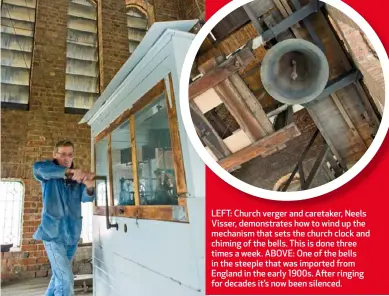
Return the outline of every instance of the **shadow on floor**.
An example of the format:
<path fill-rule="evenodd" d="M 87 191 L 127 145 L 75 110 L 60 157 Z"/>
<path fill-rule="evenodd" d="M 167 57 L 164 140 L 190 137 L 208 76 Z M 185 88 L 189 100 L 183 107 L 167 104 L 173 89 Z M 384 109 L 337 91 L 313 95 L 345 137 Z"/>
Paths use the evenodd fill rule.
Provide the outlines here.
<path fill-rule="evenodd" d="M 2 283 L 1 292 L 1 296 L 43 296 L 49 283 L 50 277 L 46 277 L 44 278 L 37 278 L 20 280 Z M 82 282 L 77 282 L 75 289 L 75 295 L 93 296 L 92 288 L 87 291 L 89 292 L 85 292 L 81 289 L 82 285 Z"/>

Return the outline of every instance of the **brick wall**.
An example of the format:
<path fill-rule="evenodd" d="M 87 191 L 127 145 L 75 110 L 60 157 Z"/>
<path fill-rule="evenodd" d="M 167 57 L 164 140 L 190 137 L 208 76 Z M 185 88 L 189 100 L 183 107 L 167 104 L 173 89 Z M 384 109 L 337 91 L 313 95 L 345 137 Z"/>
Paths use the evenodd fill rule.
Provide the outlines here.
<path fill-rule="evenodd" d="M 344 47 L 350 58 L 356 66 L 362 73 L 364 77 L 363 81 L 379 113 L 382 115 L 385 101 L 385 85 L 382 68 L 379 60 L 374 48 L 367 37 L 357 24 L 356 24 L 347 16 L 335 8 L 328 5 L 327 8 L 333 26 L 338 36 L 343 43 Z"/>
<path fill-rule="evenodd" d="M 42 205 L 40 184 L 32 177 L 32 166 L 35 161 L 52 158 L 53 145 L 59 140 L 65 138 L 72 140 L 75 144 L 75 165 L 85 169 L 90 169 L 90 128 L 86 125 L 77 125 L 83 115 L 64 114 L 65 100 L 66 39 L 67 31 L 67 19 L 68 1 L 54 0 L 40 0 L 37 6 L 36 26 L 31 83 L 30 110 L 26 111 L 1 109 L 1 175 L 3 179 L 14 178 L 22 181 L 25 187 L 24 204 L 22 223 L 22 243 L 20 252 L 2 253 L 2 280 L 10 279 L 47 276 L 50 272 L 50 266 L 47 259 L 42 242 L 33 240 L 32 236 L 40 222 L 40 218 Z M 129 57 L 125 8 L 125 1 L 105 0 L 99 2 L 99 56 L 100 60 L 101 90 L 105 88 L 116 73 Z M 166 19 L 177 19 L 178 11 L 174 12 L 171 2 L 167 1 L 166 7 L 160 14 Z M 73 271 L 84 273 L 86 267 L 82 265 L 86 258 L 80 259 L 77 254 Z M 92 248 L 79 248 L 79 252 L 88 257 Z M 165 8 L 160 1 L 160 7 Z"/>
<path fill-rule="evenodd" d="M 180 12 L 180 17 L 184 19 L 203 19 L 204 21 L 205 15 L 205 0 L 183 0 L 179 1 L 180 5 L 179 4 Z"/>
<path fill-rule="evenodd" d="M 155 13 L 155 22 L 172 21 L 182 19 L 179 12 L 179 6 L 182 4 L 183 0 L 155 0 L 153 1 Z"/>
<path fill-rule="evenodd" d="M 14 252 L 5 252 L 1 254 L 2 256 L 1 265 L 2 281 L 17 279 L 23 279 L 27 278 L 51 276 L 52 272 L 43 245 L 38 244 L 36 249 L 33 251 L 29 250 Z M 90 261 L 92 257 L 92 247 L 83 246 L 78 248 L 74 257 L 72 264 L 74 274 L 92 274 L 92 264 Z"/>
<path fill-rule="evenodd" d="M 128 39 L 126 13 L 126 5 L 125 0 L 118 1 L 112 0 L 106 0 L 104 1 L 98 1 L 99 39 L 100 75 L 100 84 L 101 90 L 105 89 L 108 84 L 114 77 L 117 72 L 129 57 Z"/>

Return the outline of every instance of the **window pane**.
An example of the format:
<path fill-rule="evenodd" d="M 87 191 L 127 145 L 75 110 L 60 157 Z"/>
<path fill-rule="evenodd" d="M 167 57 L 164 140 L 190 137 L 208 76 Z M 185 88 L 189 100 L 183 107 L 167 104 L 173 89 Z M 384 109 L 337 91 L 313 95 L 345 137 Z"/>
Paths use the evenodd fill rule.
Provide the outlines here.
<path fill-rule="evenodd" d="M 178 202 L 176 191 L 175 176 L 168 118 L 164 94 L 161 97 L 147 106 L 142 110 L 135 114 L 135 133 L 138 173 L 140 193 L 140 203 L 143 205 L 176 205 Z"/>
<path fill-rule="evenodd" d="M 105 138 L 96 143 L 96 176 L 104 178 L 96 178 L 96 202 L 97 206 L 102 206 L 106 205 L 106 196 L 108 199 L 108 205 L 111 205 L 110 199 L 108 193 L 110 189 L 109 178 L 109 173 L 108 150 L 108 137 Z"/>
<path fill-rule="evenodd" d="M 21 243 L 21 231 L 22 211 L 24 191 L 23 183 L 16 181 L 0 181 L 0 215 L 1 217 L 0 222 L 1 244 L 13 244 L 13 247 L 19 247 Z"/>
<path fill-rule="evenodd" d="M 112 132 L 111 139 L 111 149 L 112 161 L 113 179 L 114 205 L 135 205 L 132 163 L 132 159 L 131 140 L 129 120 L 125 122 Z"/>

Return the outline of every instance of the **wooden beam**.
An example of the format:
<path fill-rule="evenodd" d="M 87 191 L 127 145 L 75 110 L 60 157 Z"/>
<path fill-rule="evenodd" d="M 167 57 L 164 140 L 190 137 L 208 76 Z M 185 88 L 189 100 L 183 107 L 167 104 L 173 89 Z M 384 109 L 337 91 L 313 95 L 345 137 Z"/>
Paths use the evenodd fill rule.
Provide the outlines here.
<path fill-rule="evenodd" d="M 255 14 L 251 8 L 248 4 L 247 4 L 243 6 L 243 7 L 245 11 L 249 17 L 252 23 L 252 24 L 256 30 L 258 34 L 260 34 L 264 31 L 263 30 L 258 19 Z"/>
<path fill-rule="evenodd" d="M 234 73 L 246 66 L 255 59 L 253 54 L 250 49 L 246 48 L 241 51 L 237 54 L 207 73 L 201 78 L 195 81 L 189 85 L 189 101 L 226 79 Z"/>
<path fill-rule="evenodd" d="M 175 219 L 174 215 L 174 211 L 178 206 L 166 205 L 148 205 L 146 206 L 119 206 L 109 207 L 110 217 L 116 217 L 151 220 L 166 221 L 171 221 L 185 223 L 189 223 L 188 214 L 183 220 L 179 220 Z M 106 216 L 105 210 L 105 206 L 98 206 L 94 208 L 94 215 L 102 216 Z"/>
<path fill-rule="evenodd" d="M 285 18 L 292 14 L 293 12 L 287 1 L 288 0 L 275 0 L 275 2 L 278 8 L 281 10 L 280 7 L 281 7 L 284 9 L 284 13 L 281 12 Z M 290 28 L 295 36 L 297 37 L 295 38 L 303 38 L 302 34 L 301 34 L 298 29 L 300 28 L 300 26 L 298 22 L 296 25 L 294 25 Z"/>
<path fill-rule="evenodd" d="M 335 94 L 337 93 L 332 93 L 331 96 L 335 104 L 336 105 L 347 124 L 350 128 L 357 141 L 359 142 L 362 148 L 366 150 L 368 148 L 366 144 L 363 140 L 361 136 L 347 113 L 347 112 L 340 101 L 339 97 Z"/>
<path fill-rule="evenodd" d="M 218 162 L 225 170 L 228 170 L 251 160 L 269 151 L 274 149 L 274 147 L 284 144 L 290 140 L 302 134 L 294 123 L 292 123 L 286 127 L 264 138 L 237 152 L 230 156 L 223 159 Z"/>
<path fill-rule="evenodd" d="M 114 197 L 113 178 L 112 157 L 112 136 L 110 133 L 108 136 L 108 167 L 109 173 L 108 177 L 109 181 L 108 186 L 109 184 L 108 190 L 107 190 L 109 195 L 110 205 L 110 206 L 114 206 Z"/>
<path fill-rule="evenodd" d="M 238 92 L 241 96 L 243 100 L 249 108 L 252 113 L 261 126 L 265 134 L 260 137 L 263 137 L 270 134 L 274 132 L 273 126 L 263 109 L 260 103 L 248 87 L 244 81 L 239 74 L 235 73 L 236 74 L 231 75 L 229 79 Z"/>
<path fill-rule="evenodd" d="M 225 105 L 228 110 L 238 123 L 241 129 L 245 132 L 252 142 L 254 142 L 259 139 L 265 137 L 267 133 L 260 124 L 254 116 L 250 109 L 246 104 L 244 100 L 240 94 L 235 88 L 229 79 L 227 79 L 218 84 L 214 88 L 216 92 Z"/>
<path fill-rule="evenodd" d="M 180 137 L 179 133 L 177 116 L 176 107 L 176 103 L 172 78 L 170 72 L 168 76 L 170 94 L 170 98 L 172 103 L 172 107 L 168 107 L 167 110 L 169 123 L 170 137 L 173 155 L 175 177 L 177 193 L 179 196 L 183 194 L 187 194 L 186 179 L 186 173 L 184 168 L 182 152 Z M 166 106 L 169 106 L 169 94 L 165 88 L 165 94 Z"/>
<path fill-rule="evenodd" d="M 210 149 L 217 159 L 220 159 L 230 155 L 231 152 L 221 138 L 196 105 L 192 102 L 190 102 L 190 109 L 193 123 L 197 130 L 201 138 L 208 148 Z"/>
<path fill-rule="evenodd" d="M 133 177 L 134 187 L 135 195 L 134 193 L 135 204 L 136 206 L 140 205 L 139 183 L 138 174 L 139 173 L 138 168 L 137 151 L 136 146 L 136 142 L 135 121 L 135 116 L 131 114 L 130 119 L 130 127 L 129 125 L 130 130 L 131 146 L 131 150 L 132 160 L 131 158 L 132 164 L 132 173 Z"/>

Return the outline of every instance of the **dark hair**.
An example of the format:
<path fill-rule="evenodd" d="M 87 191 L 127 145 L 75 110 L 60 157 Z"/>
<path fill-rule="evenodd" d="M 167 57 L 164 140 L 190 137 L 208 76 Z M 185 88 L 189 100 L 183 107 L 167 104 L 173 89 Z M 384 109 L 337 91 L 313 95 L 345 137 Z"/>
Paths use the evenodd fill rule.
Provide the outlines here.
<path fill-rule="evenodd" d="M 57 152 L 59 147 L 72 147 L 74 150 L 74 145 L 71 141 L 67 140 L 62 140 L 58 142 L 57 142 L 55 146 L 54 151 Z"/>

